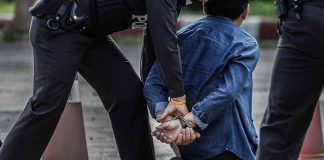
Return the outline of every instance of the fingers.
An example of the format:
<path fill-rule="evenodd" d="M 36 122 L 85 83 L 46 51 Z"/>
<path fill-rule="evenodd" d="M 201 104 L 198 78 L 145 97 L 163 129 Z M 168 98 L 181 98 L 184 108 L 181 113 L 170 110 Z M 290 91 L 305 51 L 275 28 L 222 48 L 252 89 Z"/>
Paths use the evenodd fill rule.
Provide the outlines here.
<path fill-rule="evenodd" d="M 184 115 L 188 113 L 189 113 L 187 106 L 185 104 L 183 105 L 176 105 L 170 102 L 162 115 L 156 117 L 156 120 L 160 122 L 164 122 L 167 118 L 168 116 L 172 115 L 176 116 L 180 115 Z"/>
<path fill-rule="evenodd" d="M 167 138 L 165 135 L 165 133 L 159 131 L 156 131 L 152 132 L 152 135 L 156 137 L 156 139 L 162 142 L 163 143 L 167 143 L 168 144 L 174 141 L 172 141 L 172 140 Z"/>
<path fill-rule="evenodd" d="M 174 142 L 176 141 L 178 136 L 181 132 L 181 126 L 179 120 L 172 120 L 174 121 L 169 121 L 164 123 L 157 127 L 156 128 L 156 132 L 155 130 L 152 134 L 159 140 L 164 143 L 169 143 Z"/>
<path fill-rule="evenodd" d="M 202 136 L 197 132 L 195 132 L 196 137 L 199 138 Z"/>
<path fill-rule="evenodd" d="M 164 143 L 170 144 L 171 143 L 177 140 L 169 139 L 168 137 L 164 136 Z"/>
<path fill-rule="evenodd" d="M 157 121 L 161 122 L 165 121 L 165 120 L 169 115 L 170 114 L 172 113 L 170 111 L 166 109 L 163 114 L 156 118 Z"/>
<path fill-rule="evenodd" d="M 178 145 L 187 145 L 192 143 L 197 139 L 201 137 L 201 135 L 193 130 L 194 129 L 187 127 L 189 128 L 183 129 L 181 129 L 180 133 L 177 134 L 179 135 L 176 135 L 168 133 L 163 133 L 163 131 L 161 130 L 157 130 L 153 132 L 152 131 L 152 135 L 156 137 L 156 139 L 162 142 L 162 143 L 166 143 L 169 144 L 174 142 Z"/>
<path fill-rule="evenodd" d="M 176 143 L 179 144 L 183 143 L 182 142 L 183 136 L 182 138 L 183 134 L 180 133 L 177 138 L 177 139 Z"/>
<path fill-rule="evenodd" d="M 171 139 L 166 136 L 166 134 L 162 133 L 161 133 L 160 137 L 160 141 L 163 143 L 169 144 L 175 141 L 174 139 Z"/>
<path fill-rule="evenodd" d="M 158 114 L 156 115 L 155 116 L 156 121 L 158 119 L 162 116 L 162 114 Z"/>
<path fill-rule="evenodd" d="M 179 134 L 177 138 L 178 138 L 176 142 L 178 146 L 179 145 L 187 145 L 188 143 L 188 141 L 186 129 L 181 129 L 181 133 Z"/>
<path fill-rule="evenodd" d="M 187 145 L 186 139 L 186 135 L 184 134 L 182 134 L 182 145 Z"/>
<path fill-rule="evenodd" d="M 161 133 L 157 131 L 155 131 L 151 133 L 153 133 L 153 137 L 154 135 L 158 141 Z"/>
<path fill-rule="evenodd" d="M 186 134 L 186 140 L 185 140 L 188 144 L 191 140 L 191 135 L 190 128 L 188 127 L 184 130 L 187 130 L 184 132 L 186 132 L 185 136 Z"/>
<path fill-rule="evenodd" d="M 177 138 L 178 138 L 176 142 L 178 146 L 179 145 L 187 145 L 192 143 L 198 138 L 200 138 L 200 134 L 196 132 L 191 128 L 187 127 L 186 129 L 182 129 L 181 134 L 182 136 L 179 135 Z"/>
<path fill-rule="evenodd" d="M 201 137 L 201 135 L 197 132 L 196 132 L 191 128 L 188 127 L 184 129 L 182 128 L 181 127 L 179 120 L 173 120 L 161 124 L 160 126 L 156 127 L 156 131 L 152 132 L 153 137 L 154 136 L 163 143 L 167 143 L 169 144 L 173 142 L 176 142 L 177 145 L 187 145 L 193 143 L 196 139 Z"/>
<path fill-rule="evenodd" d="M 161 133 L 158 139 L 163 143 L 165 143 L 164 136 L 165 138 L 165 134 L 163 133 Z"/>
<path fill-rule="evenodd" d="M 161 124 L 155 128 L 158 130 L 165 130 L 170 129 L 170 123 L 163 123 Z"/>
<path fill-rule="evenodd" d="M 158 130 L 172 131 L 177 129 L 182 127 L 181 126 L 181 125 L 179 120 L 173 120 L 165 122 L 155 128 Z"/>
<path fill-rule="evenodd" d="M 186 129 L 181 129 L 181 131 L 179 135 L 178 134 L 178 138 L 177 145 L 185 145 L 186 135 L 185 136 L 186 132 Z"/>
<path fill-rule="evenodd" d="M 191 128 L 190 128 L 191 142 L 192 143 L 195 139 L 196 141 L 197 137 L 193 129 Z"/>
<path fill-rule="evenodd" d="M 161 122 L 165 121 L 168 116 L 171 115 L 172 115 L 173 112 L 177 112 L 175 111 L 177 110 L 175 106 L 174 106 L 169 103 L 167 107 L 162 115 L 156 118 L 157 121 Z"/>

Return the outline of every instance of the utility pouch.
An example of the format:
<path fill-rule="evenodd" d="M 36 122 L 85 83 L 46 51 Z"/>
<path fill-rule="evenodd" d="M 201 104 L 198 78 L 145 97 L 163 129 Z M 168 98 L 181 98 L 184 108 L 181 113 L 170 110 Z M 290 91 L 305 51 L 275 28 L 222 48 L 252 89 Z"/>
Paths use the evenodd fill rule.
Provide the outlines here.
<path fill-rule="evenodd" d="M 286 18 L 288 11 L 288 5 L 286 1 L 287 0 L 275 0 L 275 4 L 276 12 L 278 18 L 282 19 Z"/>
<path fill-rule="evenodd" d="M 59 28 L 71 32 L 78 32 L 85 28 L 88 20 L 88 16 L 87 15 L 82 9 L 76 1 L 64 1 L 59 8 L 52 18 L 48 19 L 47 20 L 47 25 L 49 29 L 56 30 Z"/>
<path fill-rule="evenodd" d="M 40 1 L 36 1 L 29 9 L 30 14 L 33 16 L 38 16 L 46 12 L 47 10 L 47 5 L 44 3 L 47 1 L 38 0 Z"/>
<path fill-rule="evenodd" d="M 65 12 L 63 12 L 65 13 L 59 16 L 61 16 L 60 25 L 62 28 L 63 29 L 70 31 L 77 31 L 81 29 L 86 26 L 86 23 L 88 19 L 88 15 L 87 17 L 85 10 L 84 12 L 83 10 L 76 1 L 73 1 L 68 4 Z"/>
<path fill-rule="evenodd" d="M 54 2 L 51 0 L 36 0 L 33 4 L 29 9 L 30 14 L 33 16 L 37 17 L 42 15 L 56 12 L 56 10 L 55 2 Z M 51 6 L 55 6 L 55 7 L 49 7 Z"/>

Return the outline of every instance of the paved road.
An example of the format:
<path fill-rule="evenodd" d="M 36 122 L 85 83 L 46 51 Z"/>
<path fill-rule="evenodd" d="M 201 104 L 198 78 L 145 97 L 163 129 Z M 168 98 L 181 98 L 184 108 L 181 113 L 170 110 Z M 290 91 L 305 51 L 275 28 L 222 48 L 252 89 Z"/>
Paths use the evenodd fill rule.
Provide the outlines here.
<path fill-rule="evenodd" d="M 20 114 L 32 92 L 32 50 L 28 42 L 8 43 L 0 42 L 0 126 L 0 138 L 3 139 Z M 82 79 L 80 79 L 82 104 L 84 109 L 85 124 L 87 137 L 88 148 L 90 160 L 117 160 L 119 159 L 108 115 L 103 108 L 101 103 L 98 97 L 90 86 Z M 275 54 L 275 49 L 262 49 L 262 54 L 261 59 L 254 73 L 253 115 L 257 129 L 258 130 L 264 110 L 265 110 L 273 61 Z M 137 72 L 139 71 L 139 63 L 140 45 L 122 45 L 121 48 L 129 58 L 134 67 Z M 173 156 L 171 150 L 168 145 L 164 145 L 156 141 L 155 145 L 157 157 L 158 160 L 166 160 Z M 322 106 L 324 106 L 324 96 L 321 97 Z M 152 120 L 152 128 L 157 124 Z"/>

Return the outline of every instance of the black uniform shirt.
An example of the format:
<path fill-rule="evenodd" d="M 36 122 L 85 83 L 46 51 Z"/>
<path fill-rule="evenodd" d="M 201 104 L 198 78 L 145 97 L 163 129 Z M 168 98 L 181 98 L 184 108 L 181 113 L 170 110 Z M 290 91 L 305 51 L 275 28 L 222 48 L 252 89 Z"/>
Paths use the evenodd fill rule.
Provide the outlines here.
<path fill-rule="evenodd" d="M 176 30 L 177 20 L 181 5 L 185 4 L 187 2 L 184 0 L 146 0 L 146 7 L 148 18 L 148 27 L 145 32 L 144 39 L 143 51 L 142 60 L 142 79 L 145 80 L 154 61 L 156 56 L 159 61 L 167 82 L 168 88 L 168 92 L 170 97 L 179 97 L 185 95 L 183 84 L 182 72 L 179 49 L 177 39 Z"/>
<path fill-rule="evenodd" d="M 178 47 L 176 31 L 177 20 L 181 5 L 185 5 L 187 0 L 131 0 L 133 4 L 137 4 L 133 1 L 138 1 L 138 8 L 146 8 L 148 24 L 144 37 L 143 53 L 142 58 L 142 78 L 144 82 L 154 61 L 156 56 L 159 61 L 167 82 L 169 95 L 171 97 L 179 97 L 185 95 L 184 91 L 180 58 L 179 47 Z M 34 5 L 30 11 L 33 16 L 40 16 L 47 13 L 56 13 L 58 9 L 64 0 L 37 0 Z M 132 9 L 136 9 L 136 7 Z"/>

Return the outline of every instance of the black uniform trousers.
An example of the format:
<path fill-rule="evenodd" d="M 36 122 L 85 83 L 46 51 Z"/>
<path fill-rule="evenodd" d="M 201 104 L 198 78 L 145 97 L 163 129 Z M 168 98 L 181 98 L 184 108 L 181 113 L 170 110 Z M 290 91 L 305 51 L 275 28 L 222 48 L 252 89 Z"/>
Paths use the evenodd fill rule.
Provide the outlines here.
<path fill-rule="evenodd" d="M 322 90 L 324 83 L 324 15 L 324 1 L 313 2 L 315 3 L 304 3 L 300 22 L 297 20 L 294 12 L 290 11 L 288 17 L 283 21 L 282 32 L 278 46 L 277 53 L 272 76 L 269 99 L 269 103 L 263 118 L 260 131 L 260 144 L 257 153 L 257 160 L 297 160 L 306 132 L 311 121 L 314 110 Z"/>
<path fill-rule="evenodd" d="M 30 34 L 30 38 L 34 51 L 34 88 L 33 95 L 19 119 L 13 127 L 3 143 L 0 152 L 0 160 L 39 160 L 41 157 L 54 131 L 66 104 L 77 70 L 89 83 L 97 92 L 104 105 L 105 109 L 109 112 L 110 117 L 120 156 L 122 160 L 154 160 L 154 151 L 145 101 L 142 92 L 142 83 L 129 62 L 115 43 L 110 37 L 100 39 L 96 39 L 79 33 L 73 33 L 60 30 L 51 30 L 47 28 L 46 21 L 38 18 L 33 18 Z"/>

